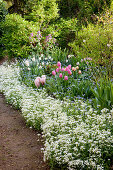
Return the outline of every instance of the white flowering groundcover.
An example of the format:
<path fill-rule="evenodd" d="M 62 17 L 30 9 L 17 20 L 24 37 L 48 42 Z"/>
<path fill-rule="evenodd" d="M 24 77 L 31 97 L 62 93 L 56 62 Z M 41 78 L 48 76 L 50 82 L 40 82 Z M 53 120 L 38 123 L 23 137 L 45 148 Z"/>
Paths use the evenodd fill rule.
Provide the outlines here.
<path fill-rule="evenodd" d="M 29 125 L 37 129 L 41 128 L 43 132 L 43 137 L 45 138 L 44 156 L 44 160 L 51 160 L 52 163 L 56 163 L 60 165 L 65 165 L 68 169 L 72 170 L 77 169 L 95 169 L 99 170 L 104 169 L 109 169 L 110 164 L 109 163 L 113 153 L 113 145 L 112 125 L 113 125 L 112 120 L 113 108 L 110 112 L 106 109 L 101 110 L 100 114 L 89 105 L 85 103 L 80 100 L 77 100 L 74 102 L 57 100 L 47 95 L 45 91 L 43 90 L 38 91 L 32 88 L 26 86 L 19 81 L 19 68 L 14 64 L 9 65 L 5 63 L 0 66 L 0 91 L 3 92 L 6 97 L 7 102 L 8 102 L 16 107 L 21 109 L 23 115 Z"/>

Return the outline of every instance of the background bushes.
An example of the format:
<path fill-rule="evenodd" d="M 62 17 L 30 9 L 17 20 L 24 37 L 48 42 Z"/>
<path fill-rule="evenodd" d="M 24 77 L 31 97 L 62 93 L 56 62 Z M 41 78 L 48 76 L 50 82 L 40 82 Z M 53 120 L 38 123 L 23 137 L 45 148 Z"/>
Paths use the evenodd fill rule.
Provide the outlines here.
<path fill-rule="evenodd" d="M 112 24 L 106 25 L 94 25 L 90 24 L 87 27 L 83 27 L 83 29 L 77 32 L 79 33 L 75 35 L 75 40 L 71 43 L 69 44 L 72 49 L 73 52 L 77 55 L 79 55 L 85 57 L 90 57 L 94 59 L 98 64 L 98 62 L 102 65 L 106 65 L 110 64 L 113 59 L 113 26 Z"/>
<path fill-rule="evenodd" d="M 35 32 L 38 31 L 38 24 L 37 27 L 29 22 L 24 20 L 20 15 L 16 14 L 8 14 L 6 17 L 5 22 L 3 22 L 1 23 L 3 30 L 3 35 L 1 39 L 1 42 L 4 44 L 5 48 L 4 52 L 3 53 L 4 55 L 8 55 L 10 57 L 8 58 L 15 57 L 27 57 L 30 51 L 30 42 L 29 37 L 31 32 Z"/>
<path fill-rule="evenodd" d="M 7 5 L 2 1 L 0 1 L 0 39 L 2 38 L 3 34 L 3 29 L 1 25 L 1 22 L 4 22 L 5 20 L 5 18 L 8 12 L 5 6 Z M 4 46 L 2 42 L 0 41 L 0 58 L 2 58 L 2 53 L 4 49 Z"/>
<path fill-rule="evenodd" d="M 77 55 L 81 55 L 84 57 L 91 57 L 103 64 L 107 63 L 112 60 L 112 24 L 109 23 L 109 26 L 104 24 L 102 18 L 93 14 L 98 14 L 102 12 L 104 7 L 109 7 L 111 3 L 111 0 L 92 1 L 92 0 L 88 1 L 84 0 L 70 0 L 66 1 L 62 0 L 55 0 L 51 2 L 50 0 L 32 0 L 34 1 L 28 0 L 29 1 L 23 0 L 19 1 L 17 0 L 17 4 L 13 2 L 14 3 L 10 8 L 10 9 L 14 8 L 13 12 L 19 13 L 19 15 L 14 13 L 15 14 L 8 14 L 5 21 L 1 21 L 1 28 L 3 32 L 0 42 L 4 45 L 5 49 L 2 53 L 2 55 L 7 55 L 10 57 L 27 57 L 31 50 L 30 47 L 30 43 L 29 36 L 31 32 L 35 33 L 40 30 L 44 37 L 50 34 L 57 39 L 57 42 L 60 47 L 65 49 L 66 47 L 70 49 Z M 97 26 L 93 24 L 89 23 L 90 22 L 97 23 L 98 20 L 99 24 Z M 12 13 L 9 9 L 8 11 Z"/>

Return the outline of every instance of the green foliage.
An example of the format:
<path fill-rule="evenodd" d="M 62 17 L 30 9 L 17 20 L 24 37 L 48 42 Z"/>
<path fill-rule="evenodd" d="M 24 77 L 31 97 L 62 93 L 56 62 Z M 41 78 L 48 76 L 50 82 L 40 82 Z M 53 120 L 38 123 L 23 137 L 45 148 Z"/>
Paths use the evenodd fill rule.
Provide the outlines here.
<path fill-rule="evenodd" d="M 107 78 L 106 77 L 104 78 L 100 78 L 99 81 L 96 82 L 96 86 L 94 90 L 93 88 L 92 91 L 95 97 L 94 102 L 94 104 L 97 108 L 98 106 L 100 110 L 104 108 L 106 108 L 111 109 L 113 105 L 113 82 Z"/>
<path fill-rule="evenodd" d="M 111 63 L 113 59 L 113 33 L 112 28 L 113 30 L 113 26 L 112 24 L 106 25 L 97 25 L 95 26 L 91 24 L 89 24 L 87 28 L 85 27 L 83 27 L 83 29 L 77 32 L 79 33 L 75 35 L 75 39 L 74 42 L 69 44 L 69 45 L 72 49 L 73 52 L 77 55 L 79 55 L 85 57 L 85 56 L 93 58 L 96 62 L 107 66 L 111 65 Z"/>
<path fill-rule="evenodd" d="M 2 1 L 0 1 L 0 22 L 4 21 L 6 16 L 8 12 L 6 8 L 6 4 Z"/>
<path fill-rule="evenodd" d="M 8 12 L 6 8 L 6 4 L 2 1 L 0 1 L 0 40 L 2 38 L 3 30 L 2 25 L 1 27 L 1 22 L 4 22 L 5 20 L 5 18 Z M 4 57 L 2 55 L 2 54 L 4 47 L 2 42 L 0 42 L 0 58 Z"/>
<path fill-rule="evenodd" d="M 59 20 L 53 22 L 47 27 L 43 29 L 43 34 L 47 34 L 45 35 L 52 33 L 53 35 L 57 40 L 59 46 L 63 49 L 65 49 L 68 45 L 69 42 L 72 42 L 75 36 L 75 33 L 78 29 L 77 23 L 77 19 L 76 18 L 70 19 L 72 18 L 65 19 L 62 18 L 58 19 Z"/>
<path fill-rule="evenodd" d="M 59 45 L 60 46 L 63 48 L 67 47 L 68 43 L 73 41 L 75 33 L 78 29 L 77 24 L 77 19 L 75 18 L 72 19 L 68 18 L 70 19 L 65 19 L 61 18 L 57 23 L 55 26 L 56 30 L 58 31 L 58 35 L 57 37 Z"/>
<path fill-rule="evenodd" d="M 58 6 L 56 2 L 56 0 L 39 0 L 41 1 L 37 0 L 32 0 L 34 1 L 29 0 L 26 2 L 26 6 L 25 6 L 27 10 L 27 12 L 25 16 L 23 16 L 27 19 L 31 21 L 38 22 L 40 26 L 49 24 L 50 21 L 57 18 L 59 16 L 58 13 Z"/>
<path fill-rule="evenodd" d="M 108 6 L 109 7 L 111 2 L 113 1 L 109 0 L 99 0 L 101 1 L 95 0 L 96 1 L 92 0 L 87 1 L 85 0 L 66 0 L 68 1 L 62 0 L 58 0 L 59 7 L 60 11 L 60 16 L 64 18 L 71 17 L 71 18 L 76 17 L 79 19 L 79 23 L 87 24 L 88 21 L 92 21 L 91 22 L 95 20 L 94 16 L 92 15 L 97 14 L 103 11 L 104 8 Z"/>
<path fill-rule="evenodd" d="M 3 30 L 3 35 L 1 41 L 4 45 L 5 46 L 4 55 L 8 55 L 10 57 L 8 58 L 15 57 L 27 57 L 30 51 L 30 43 L 29 36 L 31 32 L 36 32 L 38 29 L 39 28 L 37 24 L 37 27 L 30 23 L 31 22 L 26 21 L 20 16 L 16 14 L 8 14 L 6 17 L 5 22 L 3 22 L 1 23 Z"/>

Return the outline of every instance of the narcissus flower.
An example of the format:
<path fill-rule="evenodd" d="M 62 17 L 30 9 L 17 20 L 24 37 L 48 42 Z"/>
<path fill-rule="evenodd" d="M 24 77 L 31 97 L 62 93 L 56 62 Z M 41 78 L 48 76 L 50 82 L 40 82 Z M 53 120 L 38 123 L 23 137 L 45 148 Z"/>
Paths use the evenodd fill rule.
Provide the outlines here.
<path fill-rule="evenodd" d="M 29 66 L 29 61 L 27 59 L 25 62 L 26 66 Z"/>

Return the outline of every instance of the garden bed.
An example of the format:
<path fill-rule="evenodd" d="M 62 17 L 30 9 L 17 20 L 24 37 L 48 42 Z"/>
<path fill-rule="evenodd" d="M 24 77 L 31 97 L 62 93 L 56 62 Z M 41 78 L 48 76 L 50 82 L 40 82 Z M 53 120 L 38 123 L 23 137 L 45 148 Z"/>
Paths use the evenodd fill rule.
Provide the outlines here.
<path fill-rule="evenodd" d="M 48 96 L 44 89 L 37 90 L 26 86 L 19 81 L 19 68 L 14 64 L 8 66 L 6 62 L 4 65 L 0 66 L 0 83 L 0 91 L 4 93 L 6 97 L 7 102 L 13 105 L 17 108 L 20 108 L 22 112 L 22 116 L 26 119 L 26 123 L 31 127 L 38 129 L 42 129 L 45 140 L 43 151 L 44 151 L 44 160 L 49 160 L 53 168 L 56 164 L 65 169 L 83 169 L 87 168 L 92 169 L 108 169 L 111 165 L 111 161 L 113 151 L 112 142 L 113 138 L 112 133 L 112 116 L 113 110 L 104 109 L 99 113 L 89 104 L 78 99 L 73 102 L 66 100 L 62 101 Z"/>

